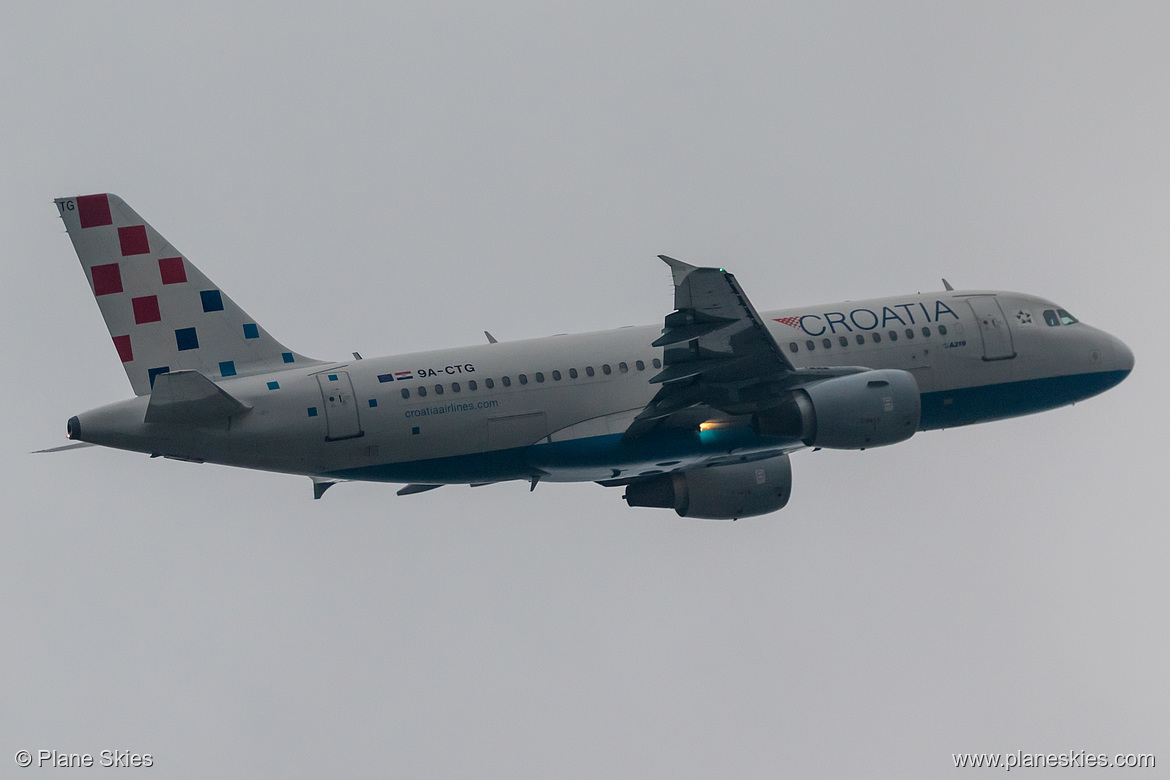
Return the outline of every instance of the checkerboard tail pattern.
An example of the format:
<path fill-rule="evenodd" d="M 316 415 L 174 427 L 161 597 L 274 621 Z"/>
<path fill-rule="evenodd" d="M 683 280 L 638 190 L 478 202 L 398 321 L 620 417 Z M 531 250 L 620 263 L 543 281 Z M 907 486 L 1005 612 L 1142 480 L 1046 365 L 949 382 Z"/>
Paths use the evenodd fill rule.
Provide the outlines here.
<path fill-rule="evenodd" d="M 56 199 L 55 204 L 72 241 L 110 335 L 115 350 L 137 395 L 149 394 L 157 374 L 183 369 L 197 369 L 213 380 L 295 368 L 317 362 L 290 351 L 270 335 L 170 243 L 118 197 L 109 193 Z M 246 262 L 246 258 L 232 258 L 234 263 Z"/>

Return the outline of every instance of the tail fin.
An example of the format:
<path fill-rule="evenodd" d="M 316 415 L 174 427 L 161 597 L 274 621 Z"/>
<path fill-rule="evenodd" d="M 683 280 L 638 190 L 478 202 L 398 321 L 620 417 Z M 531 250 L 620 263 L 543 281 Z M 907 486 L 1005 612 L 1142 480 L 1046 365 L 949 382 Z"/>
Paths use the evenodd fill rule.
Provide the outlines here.
<path fill-rule="evenodd" d="M 55 201 L 89 281 L 124 368 L 137 396 L 150 394 L 156 375 L 191 368 L 213 378 L 262 373 L 318 362 L 290 351 L 274 339 L 123 201 L 111 193 L 59 199 Z"/>

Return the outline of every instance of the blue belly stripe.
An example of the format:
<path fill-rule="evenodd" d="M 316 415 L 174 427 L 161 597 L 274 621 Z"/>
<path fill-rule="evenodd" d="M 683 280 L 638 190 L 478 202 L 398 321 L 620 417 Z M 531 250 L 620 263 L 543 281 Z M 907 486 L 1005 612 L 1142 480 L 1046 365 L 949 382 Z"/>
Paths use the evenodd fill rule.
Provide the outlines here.
<path fill-rule="evenodd" d="M 322 476 L 344 479 L 402 483 L 441 483 L 454 484 L 528 479 L 543 466 L 568 468 L 688 457 L 724 454 L 731 448 L 743 453 L 792 450 L 791 443 L 756 435 L 749 429 L 720 432 L 674 431 L 630 443 L 617 434 L 464 455 L 384 464 L 334 471 Z M 1130 371 L 1108 371 L 997 384 L 921 394 L 922 413 L 919 431 L 946 428 L 1019 416 L 1052 409 L 1087 399 L 1120 383 Z"/>
<path fill-rule="evenodd" d="M 1115 386 L 1127 377 L 1130 371 L 1107 371 L 1021 381 L 921 394 L 922 410 L 919 430 L 928 430 L 958 426 L 1014 417 L 1053 409 L 1089 398 Z"/>

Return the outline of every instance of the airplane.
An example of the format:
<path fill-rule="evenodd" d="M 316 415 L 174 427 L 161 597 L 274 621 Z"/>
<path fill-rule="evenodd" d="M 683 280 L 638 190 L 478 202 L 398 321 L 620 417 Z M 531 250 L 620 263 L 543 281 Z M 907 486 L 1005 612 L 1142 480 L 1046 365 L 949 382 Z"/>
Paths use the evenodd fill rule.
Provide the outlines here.
<path fill-rule="evenodd" d="M 758 313 L 731 272 L 660 256 L 672 273 L 675 305 L 662 324 L 500 343 L 485 331 L 485 344 L 386 357 L 332 361 L 309 358 L 283 346 L 117 195 L 97 194 L 55 200 L 135 396 L 69 418 L 65 448 L 98 445 L 170 458 L 309 476 L 315 499 L 339 481 L 401 482 L 400 496 L 457 484 L 476 486 L 505 481 L 590 482 L 623 489 L 628 506 L 673 509 L 681 517 L 730 521 L 783 509 L 792 494 L 791 453 L 808 448 L 859 450 L 895 444 L 927 431 L 1025 415 L 1079 402 L 1121 383 L 1132 371 L 1135 356 L 1121 340 L 1076 319 L 1063 307 L 1034 295 L 990 290 L 946 290 Z"/>

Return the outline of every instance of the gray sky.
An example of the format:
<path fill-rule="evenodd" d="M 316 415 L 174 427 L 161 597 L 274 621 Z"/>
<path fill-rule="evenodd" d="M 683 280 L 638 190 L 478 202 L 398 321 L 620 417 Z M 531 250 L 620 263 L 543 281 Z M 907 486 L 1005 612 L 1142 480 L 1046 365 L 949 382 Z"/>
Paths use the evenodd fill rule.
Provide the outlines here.
<path fill-rule="evenodd" d="M 523 4 L 503 2 L 324 10 L 290 5 L 10 4 L 0 25 L 0 234 L 4 239 L 5 439 L 0 457 L 8 509 L 0 527 L 0 771 L 20 749 L 147 751 L 164 777 L 939 777 L 953 771 L 952 752 L 1155 752 L 1160 769 L 1124 776 L 1164 776 L 1170 764 L 1170 530 L 1165 519 L 1165 302 L 1170 221 L 1170 10 L 1158 3 L 766 3 L 684 8 L 675 3 Z M 32 456 L 28 451 L 62 443 L 68 416 L 132 394 L 51 199 L 103 190 L 118 193 L 283 342 L 312 357 L 382 354 L 480 342 L 485 327 L 501 340 L 659 321 L 671 307 L 670 275 L 654 254 L 729 267 L 760 309 L 938 289 L 942 275 L 958 286 L 1022 290 L 1046 296 L 1126 341 L 1138 355 L 1135 375 L 1101 398 L 1034 417 L 918 436 L 890 450 L 796 455 L 794 498 L 781 513 L 727 525 L 684 520 L 664 511 L 626 509 L 620 492 L 591 485 L 451 488 L 399 499 L 390 486 L 343 484 L 315 503 L 308 480 L 99 450 Z"/>

